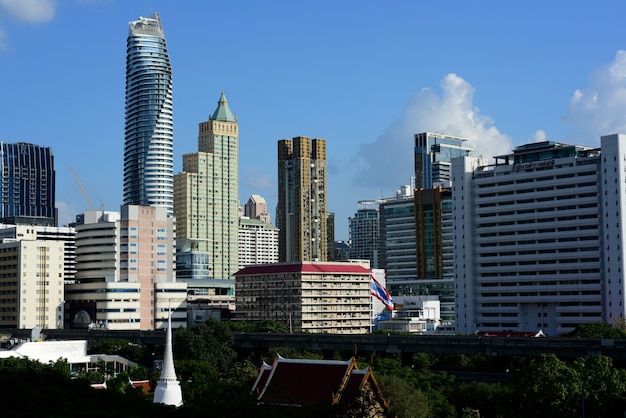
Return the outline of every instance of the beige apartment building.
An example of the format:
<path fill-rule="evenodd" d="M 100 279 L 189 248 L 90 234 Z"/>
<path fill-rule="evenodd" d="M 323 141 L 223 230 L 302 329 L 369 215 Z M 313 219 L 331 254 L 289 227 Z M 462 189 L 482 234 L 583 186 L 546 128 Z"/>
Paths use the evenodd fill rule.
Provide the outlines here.
<path fill-rule="evenodd" d="M 188 283 L 189 288 L 195 293 L 212 297 L 219 296 L 228 296 L 233 300 L 234 284 L 232 276 L 238 269 L 238 220 L 239 216 L 238 177 L 238 124 L 237 119 L 230 110 L 225 94 L 222 92 L 217 108 L 208 120 L 200 123 L 198 131 L 198 151 L 184 154 L 182 172 L 174 176 L 174 210 L 177 226 L 176 244 L 177 250 L 177 279 Z"/>
<path fill-rule="evenodd" d="M 371 331 L 372 317 L 372 298 L 370 292 L 371 270 L 363 264 L 344 262 L 292 262 L 248 266 L 236 273 L 236 309 L 240 319 L 251 322 L 273 320 L 282 323 L 295 332 L 330 333 L 366 333 Z"/>
<path fill-rule="evenodd" d="M 64 241 L 48 241 L 22 240 L 17 241 L 4 242 L 0 244 L 0 328 L 32 328 L 39 327 L 53 329 L 63 327 L 64 275 Z"/>

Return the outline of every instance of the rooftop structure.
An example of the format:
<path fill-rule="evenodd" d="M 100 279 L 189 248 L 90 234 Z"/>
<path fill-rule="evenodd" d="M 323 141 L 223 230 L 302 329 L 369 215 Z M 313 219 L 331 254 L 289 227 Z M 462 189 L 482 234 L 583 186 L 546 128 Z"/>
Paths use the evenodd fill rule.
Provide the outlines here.
<path fill-rule="evenodd" d="M 472 149 L 467 146 L 467 139 L 448 135 L 429 132 L 414 134 L 415 146 L 414 150 L 415 154 L 414 162 L 415 168 L 415 188 L 420 189 L 420 188 L 429 189 L 438 186 L 450 187 L 450 169 L 453 158 L 464 156 L 469 156 Z"/>

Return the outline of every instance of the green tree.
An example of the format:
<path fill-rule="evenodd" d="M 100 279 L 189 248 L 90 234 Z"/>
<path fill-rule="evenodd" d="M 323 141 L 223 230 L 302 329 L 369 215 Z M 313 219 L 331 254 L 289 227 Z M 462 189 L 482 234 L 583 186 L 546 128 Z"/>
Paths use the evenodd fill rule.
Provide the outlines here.
<path fill-rule="evenodd" d="M 176 360 L 175 368 L 179 379 L 184 399 L 184 404 L 193 405 L 207 401 L 207 398 L 219 397 L 219 394 L 214 393 L 213 389 L 218 386 L 218 371 L 206 361 L 194 360 Z"/>
<path fill-rule="evenodd" d="M 428 411 L 434 416 L 439 418 L 448 417 L 452 417 L 456 415 L 456 410 L 446 397 L 446 393 L 454 381 L 454 377 L 442 372 L 433 372 L 426 368 L 416 369 L 402 364 L 402 358 L 398 355 L 392 355 L 388 356 L 375 356 L 373 360 L 373 370 L 385 394 L 389 392 L 382 386 L 389 384 L 396 386 L 401 384 L 395 381 L 397 379 L 401 381 L 413 390 L 425 396 L 428 400 Z M 392 397 L 397 400 L 389 402 L 401 402 L 396 395 Z M 414 404 L 415 399 L 409 402 Z M 401 389 L 404 386 L 397 386 Z"/>
<path fill-rule="evenodd" d="M 260 322 L 254 326 L 254 332 L 262 332 L 283 333 L 288 333 L 289 329 L 282 323 L 276 321 L 270 320 L 265 320 Z"/>
<path fill-rule="evenodd" d="M 216 319 L 210 319 L 200 325 L 196 325 L 188 329 L 183 327 L 177 329 L 175 336 L 175 342 L 174 346 L 175 358 L 179 360 L 197 360 L 207 362 L 209 366 L 214 368 L 219 372 L 225 371 L 229 368 L 236 357 L 236 353 L 232 347 L 233 343 L 233 335 L 227 324 Z"/>
<path fill-rule="evenodd" d="M 385 398 L 389 403 L 391 416 L 396 416 L 399 418 L 435 418 L 429 399 L 421 390 L 415 388 L 411 383 L 399 376 L 391 374 L 386 374 L 376 377 Z"/>
<path fill-rule="evenodd" d="M 507 386 L 500 383 L 490 383 L 478 381 L 457 383 L 448 394 L 448 398 L 458 411 L 465 411 L 466 415 L 472 417 L 493 418 L 508 415 L 504 413 L 506 410 L 504 402 L 509 395 Z M 475 411 L 480 411 L 477 415 Z"/>
<path fill-rule="evenodd" d="M 273 362 L 277 355 L 285 358 L 300 359 L 305 359 L 320 360 L 324 358 L 320 352 L 297 349 L 290 347 L 275 347 L 266 352 L 263 358 L 266 362 L 270 364 Z"/>
<path fill-rule="evenodd" d="M 124 339 L 112 338 L 110 339 L 105 339 L 88 350 L 89 354 L 101 354 L 118 355 L 136 363 L 140 363 L 144 357 L 146 349 L 145 345 L 133 343 Z"/>
<path fill-rule="evenodd" d="M 580 416 L 581 411 L 580 404 L 580 373 L 566 363 L 560 360 L 553 354 L 544 354 L 539 357 L 530 359 L 526 358 L 520 359 L 514 364 L 508 384 L 511 391 L 510 403 L 508 407 L 511 417 L 549 417 Z M 525 408 L 518 408 L 521 404 Z"/>
<path fill-rule="evenodd" d="M 577 325 L 573 331 L 562 334 L 563 337 L 592 338 L 611 338 L 615 339 L 620 338 L 626 338 L 626 333 L 618 326 L 614 326 L 608 323 L 599 321 L 601 322 L 597 322 Z"/>
<path fill-rule="evenodd" d="M 601 355 L 589 358 L 580 358 L 575 360 L 572 366 L 578 374 L 580 378 L 580 387 L 581 409 L 584 407 L 586 417 L 605 417 L 622 416 L 626 410 L 626 371 L 623 369 L 618 369 L 613 366 L 613 360 L 609 357 Z"/>

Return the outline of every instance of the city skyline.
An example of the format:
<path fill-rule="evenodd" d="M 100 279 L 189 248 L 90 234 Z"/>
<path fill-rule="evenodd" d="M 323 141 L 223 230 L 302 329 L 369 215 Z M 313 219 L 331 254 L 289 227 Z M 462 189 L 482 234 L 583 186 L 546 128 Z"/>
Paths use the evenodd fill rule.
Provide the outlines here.
<path fill-rule="evenodd" d="M 472 155 L 488 158 L 508 153 L 517 145 L 544 139 L 598 147 L 601 135 L 626 132 L 625 106 L 626 31 L 620 21 L 626 6 L 615 1 L 592 6 L 581 1 L 560 5 L 532 1 L 514 5 L 489 2 L 479 6 L 455 2 L 450 5 L 399 3 L 392 7 L 384 3 L 325 2 L 303 5 L 280 1 L 268 4 L 231 5 L 190 2 L 179 4 L 161 1 L 80 1 L 59 3 L 52 1 L 0 2 L 0 61 L 4 76 L 0 81 L 1 113 L 0 141 L 7 143 L 26 142 L 52 148 L 57 176 L 57 202 L 61 226 L 89 207 L 67 166 L 74 167 L 94 205 L 117 211 L 123 200 L 124 84 L 124 53 L 128 22 L 160 12 L 172 60 L 174 101 L 174 173 L 181 172 L 183 154 L 195 151 L 197 122 L 205 119 L 217 95 L 223 90 L 238 113 L 240 129 L 240 200 L 243 205 L 252 193 L 265 197 L 274 223 L 277 188 L 275 147 L 278 140 L 299 136 L 326 138 L 328 149 L 328 210 L 335 213 L 336 240 L 348 239 L 348 218 L 358 210 L 358 201 L 388 197 L 413 175 L 413 134 L 429 131 L 468 138 L 476 150 Z M 194 24 L 191 16 L 211 16 L 207 24 Z"/>

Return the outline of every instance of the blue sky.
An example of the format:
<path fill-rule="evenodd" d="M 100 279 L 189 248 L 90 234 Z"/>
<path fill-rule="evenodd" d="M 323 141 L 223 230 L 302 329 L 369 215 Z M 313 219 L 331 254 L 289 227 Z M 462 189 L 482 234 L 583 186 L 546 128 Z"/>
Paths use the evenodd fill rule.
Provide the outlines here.
<path fill-rule="evenodd" d="M 160 12 L 174 71 L 175 174 L 182 169 L 182 154 L 197 151 L 197 126 L 213 112 L 223 89 L 233 112 L 238 115 L 240 130 L 240 198 L 243 204 L 252 193 L 265 196 L 273 219 L 275 213 L 277 140 L 301 135 L 326 139 L 328 159 L 328 206 L 336 215 L 336 239 L 348 239 L 348 219 L 358 208 L 358 201 L 390 196 L 413 175 L 413 133 L 431 131 L 470 138 L 478 156 L 489 157 L 509 152 L 516 145 L 544 139 L 596 146 L 602 134 L 626 133 L 626 1 L 584 2 L 423 1 L 292 1 L 56 0 L 0 0 L 0 141 L 8 142 L 24 141 L 52 147 L 57 175 L 57 199 L 62 225 L 89 207 L 68 166 L 74 169 L 95 206 L 117 211 L 122 201 L 125 57 L 128 22 L 155 12 Z"/>

